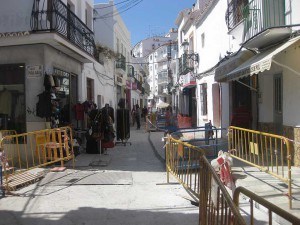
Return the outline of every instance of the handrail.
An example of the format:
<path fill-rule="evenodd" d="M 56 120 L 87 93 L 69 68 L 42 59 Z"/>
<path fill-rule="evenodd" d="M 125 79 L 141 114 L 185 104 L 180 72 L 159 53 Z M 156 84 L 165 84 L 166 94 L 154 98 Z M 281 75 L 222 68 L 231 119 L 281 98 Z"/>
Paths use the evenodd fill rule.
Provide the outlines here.
<path fill-rule="evenodd" d="M 292 208 L 292 185 L 291 168 L 292 160 L 290 144 L 289 139 L 283 136 L 248 129 L 232 126 L 230 126 L 228 130 L 228 150 L 231 156 L 231 157 L 235 158 L 252 166 L 259 168 L 260 170 L 270 174 L 275 177 L 287 183 L 288 184 L 288 188 L 289 208 Z"/>
<path fill-rule="evenodd" d="M 239 207 L 239 204 L 240 194 L 242 194 L 248 197 L 250 201 L 250 211 L 253 212 L 253 201 L 260 204 L 261 205 L 268 209 L 269 220 L 269 224 L 271 225 L 272 223 L 272 213 L 274 213 L 283 218 L 294 225 L 296 225 L 300 224 L 300 219 L 291 214 L 284 210 L 283 210 L 274 204 L 264 199 L 252 192 L 240 186 L 235 189 L 233 197 L 233 200 L 237 207 Z M 251 219 L 250 217 L 251 224 L 254 224 L 254 214 L 251 214 Z"/>

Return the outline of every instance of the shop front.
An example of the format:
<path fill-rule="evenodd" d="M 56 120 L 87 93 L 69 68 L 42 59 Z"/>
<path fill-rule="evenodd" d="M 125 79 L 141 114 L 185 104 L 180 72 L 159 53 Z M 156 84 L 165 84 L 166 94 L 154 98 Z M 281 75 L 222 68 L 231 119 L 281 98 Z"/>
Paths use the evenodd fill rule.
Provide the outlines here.
<path fill-rule="evenodd" d="M 46 44 L 39 44 L 35 45 L 13 46 L 0 48 L 0 109 L 0 123 L 1 129 L 15 130 L 19 133 L 67 125 L 69 125 L 75 120 L 71 108 L 77 102 L 78 96 L 78 74 L 81 74 L 81 63 Z"/>
<path fill-rule="evenodd" d="M 25 132 L 26 128 L 25 117 L 26 114 L 25 109 L 25 64 L 0 64 L 0 130 L 15 130 L 20 133 L 21 132 Z M 27 113 L 32 113 L 31 111 Z"/>

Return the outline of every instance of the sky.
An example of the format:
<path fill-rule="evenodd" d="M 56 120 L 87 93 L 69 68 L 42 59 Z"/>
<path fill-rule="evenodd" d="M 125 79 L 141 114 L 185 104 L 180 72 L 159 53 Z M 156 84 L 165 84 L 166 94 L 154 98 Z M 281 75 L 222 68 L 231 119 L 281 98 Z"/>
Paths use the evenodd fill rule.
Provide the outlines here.
<path fill-rule="evenodd" d="M 197 0 L 115 0 L 114 3 L 119 10 L 120 14 L 128 29 L 131 34 L 131 42 L 133 46 L 140 41 L 146 38 L 158 35 L 159 36 L 163 36 L 172 28 L 176 28 L 175 21 L 180 11 L 187 8 L 192 8 L 192 6 Z M 108 3 L 110 0 L 94 0 L 94 3 Z"/>

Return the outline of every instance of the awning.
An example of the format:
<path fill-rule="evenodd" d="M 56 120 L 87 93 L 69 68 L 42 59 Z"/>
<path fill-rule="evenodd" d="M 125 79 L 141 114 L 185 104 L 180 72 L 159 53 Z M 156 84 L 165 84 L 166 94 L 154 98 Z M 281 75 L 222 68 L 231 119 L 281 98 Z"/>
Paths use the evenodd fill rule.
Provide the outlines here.
<path fill-rule="evenodd" d="M 215 81 L 219 82 L 223 81 L 227 81 L 225 79 L 228 73 L 229 73 L 246 61 L 255 55 L 254 54 L 254 53 L 248 50 L 244 50 L 237 53 L 238 54 L 233 53 L 234 56 L 232 56 L 227 60 L 221 63 L 215 70 Z"/>
<path fill-rule="evenodd" d="M 155 106 L 158 108 L 165 108 L 169 107 L 169 104 L 162 101 L 161 101 Z"/>
<path fill-rule="evenodd" d="M 291 39 L 284 43 L 279 46 L 269 49 L 254 56 L 247 61 L 242 64 L 234 70 L 227 74 L 224 78 L 226 81 L 239 79 L 240 78 L 246 76 L 257 74 L 266 70 L 270 70 L 272 63 L 274 57 L 293 44 L 300 40 L 300 36 L 295 38 Z"/>

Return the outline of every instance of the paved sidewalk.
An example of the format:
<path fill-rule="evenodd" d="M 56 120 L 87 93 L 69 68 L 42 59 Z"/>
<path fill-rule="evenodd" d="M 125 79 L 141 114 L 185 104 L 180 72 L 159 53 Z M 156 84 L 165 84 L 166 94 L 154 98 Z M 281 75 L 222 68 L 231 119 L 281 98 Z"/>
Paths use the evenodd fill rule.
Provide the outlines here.
<path fill-rule="evenodd" d="M 177 184 L 174 178 L 172 184 L 166 185 L 166 176 L 165 167 L 159 155 L 163 155 L 161 138 L 159 134 L 151 133 L 151 137 L 143 130 L 136 130 L 132 127 L 130 140 L 133 145 L 118 145 L 114 148 L 108 150 L 108 155 L 97 155 L 81 154 L 76 157 L 75 168 L 74 170 L 69 162 L 66 172 L 49 172 L 45 170 L 45 178 L 36 183 L 19 190 L 10 196 L 0 199 L 0 225 L 16 224 L 21 225 L 57 225 L 93 225 L 97 224 L 106 225 L 154 225 L 158 224 L 171 225 L 198 224 L 198 207 L 191 205 L 192 199 L 181 185 Z M 159 150 L 153 152 L 153 146 Z M 149 139 L 155 144 L 150 144 Z"/>

